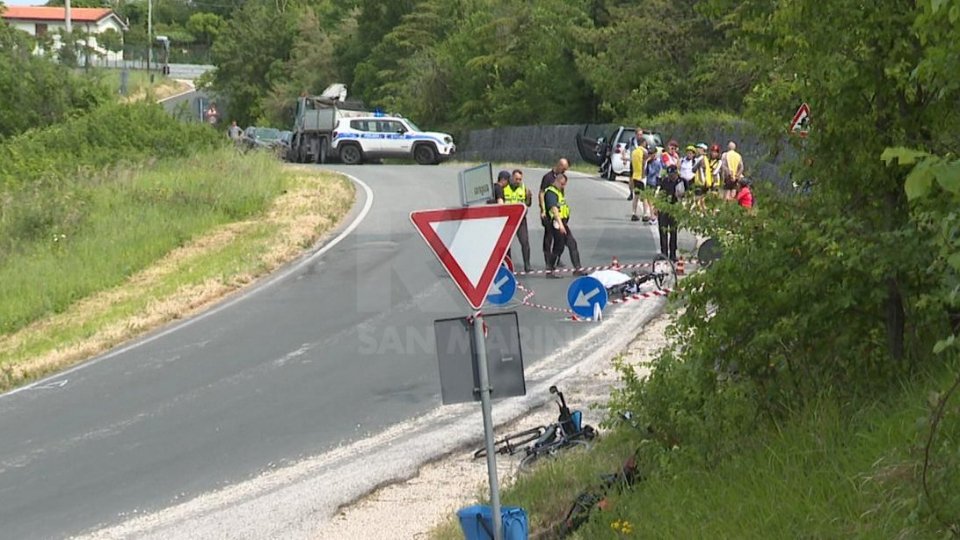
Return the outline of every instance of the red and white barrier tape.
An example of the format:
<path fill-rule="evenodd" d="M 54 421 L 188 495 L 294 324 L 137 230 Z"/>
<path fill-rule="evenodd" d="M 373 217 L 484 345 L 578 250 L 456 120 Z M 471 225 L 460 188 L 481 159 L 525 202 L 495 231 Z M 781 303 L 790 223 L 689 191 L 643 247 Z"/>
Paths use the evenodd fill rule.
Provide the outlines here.
<path fill-rule="evenodd" d="M 653 263 L 647 262 L 645 263 L 632 263 L 614 264 L 599 266 L 583 267 L 578 269 L 586 273 L 603 270 L 627 270 L 652 267 Z M 549 272 L 546 270 L 535 270 L 527 272 L 515 272 L 515 276 L 545 275 Z M 558 268 L 553 271 L 556 274 L 571 273 L 577 270 L 576 268 Z M 698 259 L 683 259 L 684 264 L 689 264 L 698 265 Z"/>
<path fill-rule="evenodd" d="M 673 292 L 673 289 L 666 289 L 651 291 L 644 293 L 631 294 L 621 298 L 610 299 L 608 303 L 615 304 L 621 304 L 636 300 L 644 299 L 659 296 L 664 297 Z"/>

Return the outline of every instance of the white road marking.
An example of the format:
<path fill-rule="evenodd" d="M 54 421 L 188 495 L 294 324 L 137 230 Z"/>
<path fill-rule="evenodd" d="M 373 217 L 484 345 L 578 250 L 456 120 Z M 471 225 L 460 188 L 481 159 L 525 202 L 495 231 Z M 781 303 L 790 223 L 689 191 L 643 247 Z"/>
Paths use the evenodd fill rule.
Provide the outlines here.
<path fill-rule="evenodd" d="M 367 196 L 363 207 L 355 219 L 337 236 L 312 253 L 285 269 L 272 275 L 248 291 L 191 318 L 183 321 L 158 333 L 116 349 L 94 359 L 35 382 L 0 395 L 0 399 L 47 384 L 54 379 L 92 366 L 102 361 L 130 351 L 159 339 L 179 330 L 199 322 L 232 306 L 268 288 L 315 261 L 338 244 L 357 228 L 366 217 L 373 205 L 374 195 L 372 189 L 365 183 L 352 175 L 340 173 L 362 188 Z"/>

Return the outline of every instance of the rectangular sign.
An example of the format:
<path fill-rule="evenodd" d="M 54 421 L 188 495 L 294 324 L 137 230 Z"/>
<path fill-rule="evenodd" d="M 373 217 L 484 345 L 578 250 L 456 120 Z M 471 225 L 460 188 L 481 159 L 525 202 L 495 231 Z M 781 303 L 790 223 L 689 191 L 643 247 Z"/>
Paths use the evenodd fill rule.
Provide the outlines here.
<path fill-rule="evenodd" d="M 463 206 L 480 203 L 486 203 L 493 198 L 493 187 L 492 166 L 489 162 L 480 165 L 459 171 L 459 178 L 461 202 Z"/>
<path fill-rule="evenodd" d="M 465 316 L 434 321 L 437 356 L 439 364 L 442 403 L 447 404 L 480 401 L 480 387 L 477 360 L 477 348 L 471 327 Z M 518 319 L 516 311 L 482 315 L 487 328 L 485 343 L 490 385 L 493 399 L 525 395 L 525 385 Z"/>

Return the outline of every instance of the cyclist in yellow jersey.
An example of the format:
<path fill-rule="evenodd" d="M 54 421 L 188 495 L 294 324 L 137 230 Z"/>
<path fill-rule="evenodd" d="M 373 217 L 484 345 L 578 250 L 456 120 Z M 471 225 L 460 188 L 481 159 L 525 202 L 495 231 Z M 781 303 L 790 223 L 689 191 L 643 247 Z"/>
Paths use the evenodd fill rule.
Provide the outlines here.
<path fill-rule="evenodd" d="M 737 184 L 744 174 L 744 166 L 742 156 L 736 150 L 736 143 L 731 140 L 728 144 L 728 150 L 721 157 L 721 172 L 723 179 L 724 200 L 734 200 L 737 189 Z"/>
<path fill-rule="evenodd" d="M 632 201 L 632 212 L 631 221 L 639 221 L 640 217 L 637 214 L 638 204 L 641 204 L 641 193 L 645 187 L 645 167 L 647 155 L 645 140 L 641 138 L 637 147 L 632 150 L 631 157 L 630 198 Z M 649 216 L 648 203 L 642 201 L 645 217 Z"/>

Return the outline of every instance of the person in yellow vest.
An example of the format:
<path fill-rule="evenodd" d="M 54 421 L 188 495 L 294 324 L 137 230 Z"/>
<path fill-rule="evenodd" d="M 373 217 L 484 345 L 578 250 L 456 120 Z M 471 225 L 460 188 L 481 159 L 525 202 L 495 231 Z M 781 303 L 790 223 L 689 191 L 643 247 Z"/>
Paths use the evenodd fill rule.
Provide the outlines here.
<path fill-rule="evenodd" d="M 532 203 L 532 192 L 523 184 L 523 172 L 518 169 L 512 171 L 509 183 L 502 188 L 502 193 L 503 197 L 502 202 L 508 204 L 513 204 L 517 203 L 524 204 L 529 208 Z M 517 237 L 520 243 L 524 266 L 524 272 L 531 272 L 531 253 L 526 215 L 524 215 L 517 231 Z M 508 248 L 507 255 L 512 260 L 512 250 Z"/>
<path fill-rule="evenodd" d="M 723 191 L 724 199 L 734 201 L 739 181 L 744 176 L 744 165 L 742 156 L 736 150 L 737 144 L 731 140 L 728 144 L 728 151 L 721 156 L 721 171 L 723 183 Z"/>
<path fill-rule="evenodd" d="M 698 155 L 694 165 L 694 185 L 695 205 L 700 211 L 705 210 L 705 195 L 715 188 L 719 181 L 714 174 L 714 164 L 708 154 L 708 146 L 704 143 L 699 143 L 696 147 Z"/>
<path fill-rule="evenodd" d="M 587 275 L 581 268 L 580 259 L 577 242 L 569 225 L 570 209 L 565 198 L 565 188 L 568 180 L 566 174 L 561 173 L 555 177 L 554 182 L 544 190 L 544 202 L 550 224 L 549 230 L 553 238 L 553 246 L 547 266 L 547 278 L 560 278 L 554 271 L 561 257 L 565 247 L 569 248 L 575 276 Z"/>

